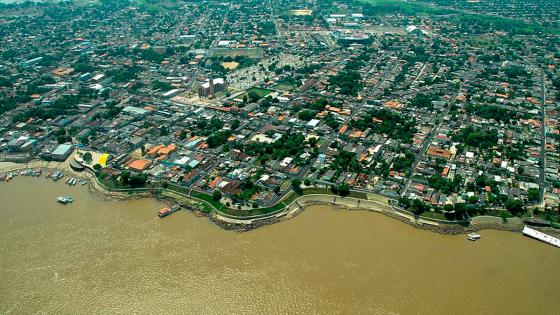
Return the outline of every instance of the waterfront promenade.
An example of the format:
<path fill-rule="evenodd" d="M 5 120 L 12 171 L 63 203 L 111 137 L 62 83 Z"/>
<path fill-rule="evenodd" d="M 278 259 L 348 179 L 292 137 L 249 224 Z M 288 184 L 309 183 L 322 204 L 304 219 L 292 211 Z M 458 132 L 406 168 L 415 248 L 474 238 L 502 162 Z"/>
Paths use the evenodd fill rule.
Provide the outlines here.
<path fill-rule="evenodd" d="M 473 230 L 486 229 L 496 229 L 520 232 L 523 228 L 523 222 L 518 218 L 511 218 L 505 222 L 500 218 L 488 216 L 473 217 L 469 223 L 462 221 L 450 221 L 418 216 L 390 204 L 390 199 L 380 195 L 368 194 L 367 199 L 347 196 L 343 197 L 328 193 L 313 193 L 317 190 L 310 189 L 311 193 L 306 193 L 305 189 L 303 195 L 299 196 L 294 192 L 290 192 L 271 207 L 276 209 L 267 213 L 255 215 L 233 215 L 223 211 L 225 206 L 219 209 L 212 203 L 191 194 L 192 190 L 185 192 L 160 186 L 141 188 L 125 188 L 117 189 L 108 187 L 98 180 L 93 171 L 87 169 L 83 172 L 76 172 L 71 169 L 68 160 L 64 163 L 58 162 L 34 161 L 24 164 L 0 162 L 0 172 L 8 172 L 28 168 L 57 169 L 76 177 L 88 179 L 90 189 L 101 193 L 109 198 L 122 199 L 157 197 L 184 204 L 192 209 L 199 209 L 219 225 L 227 229 L 243 231 L 293 218 L 303 211 L 307 206 L 318 205 L 334 206 L 340 209 L 353 210 L 360 210 L 377 212 L 422 229 L 426 229 L 445 234 L 458 234 Z"/>

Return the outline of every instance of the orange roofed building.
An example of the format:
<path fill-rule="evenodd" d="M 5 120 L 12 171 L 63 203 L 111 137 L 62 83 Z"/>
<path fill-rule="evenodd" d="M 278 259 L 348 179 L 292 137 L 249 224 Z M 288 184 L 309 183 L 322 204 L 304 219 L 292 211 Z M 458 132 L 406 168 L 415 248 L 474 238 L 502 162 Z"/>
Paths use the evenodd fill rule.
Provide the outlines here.
<path fill-rule="evenodd" d="M 128 163 L 128 165 L 129 169 L 140 172 L 145 171 L 151 165 L 151 161 L 147 160 L 139 159 L 138 160 L 134 160 Z"/>
<path fill-rule="evenodd" d="M 149 149 L 147 153 L 148 156 L 153 157 L 165 155 L 168 155 L 176 150 L 176 146 L 173 144 L 166 146 L 160 144 Z"/>
<path fill-rule="evenodd" d="M 390 108 L 393 109 L 398 109 L 402 107 L 402 104 L 395 100 L 391 100 L 384 103 L 384 107 Z"/>
<path fill-rule="evenodd" d="M 427 152 L 427 155 L 436 157 L 443 158 L 448 160 L 450 159 L 452 154 L 451 153 L 449 150 L 444 149 L 434 146 L 430 146 Z"/>

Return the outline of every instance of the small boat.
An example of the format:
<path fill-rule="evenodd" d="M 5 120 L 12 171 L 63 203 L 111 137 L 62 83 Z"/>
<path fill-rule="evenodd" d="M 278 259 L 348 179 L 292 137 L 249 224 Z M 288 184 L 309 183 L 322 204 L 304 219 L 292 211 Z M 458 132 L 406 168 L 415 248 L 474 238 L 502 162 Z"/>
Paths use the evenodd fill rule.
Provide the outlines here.
<path fill-rule="evenodd" d="M 82 179 L 78 182 L 82 185 L 86 185 L 87 183 L 88 182 L 84 179 Z"/>
<path fill-rule="evenodd" d="M 65 176 L 64 175 L 63 173 L 59 171 L 55 171 L 52 175 L 52 177 L 53 181 L 57 181 L 61 179 L 61 178 Z"/>
<path fill-rule="evenodd" d="M 474 233 L 470 233 L 466 236 L 468 236 L 468 240 L 473 241 L 475 241 L 481 238 L 482 237 L 478 234 L 473 232 Z"/>
<path fill-rule="evenodd" d="M 72 177 L 69 183 L 69 185 L 73 186 L 76 185 L 77 181 L 77 179 L 73 178 Z"/>
<path fill-rule="evenodd" d="M 174 206 L 164 208 L 159 210 L 158 213 L 158 217 L 162 218 L 171 214 L 181 209 L 181 206 L 179 205 L 172 205 Z"/>
<path fill-rule="evenodd" d="M 171 214 L 172 212 L 170 208 L 168 207 L 164 208 L 163 208 L 158 211 L 158 217 L 161 218 L 162 218 Z"/>
<path fill-rule="evenodd" d="M 65 205 L 73 202 L 73 199 L 69 196 L 60 196 L 55 200 L 60 203 Z"/>
<path fill-rule="evenodd" d="M 67 178 L 65 181 L 66 184 L 69 184 L 71 179 L 72 178 Z"/>

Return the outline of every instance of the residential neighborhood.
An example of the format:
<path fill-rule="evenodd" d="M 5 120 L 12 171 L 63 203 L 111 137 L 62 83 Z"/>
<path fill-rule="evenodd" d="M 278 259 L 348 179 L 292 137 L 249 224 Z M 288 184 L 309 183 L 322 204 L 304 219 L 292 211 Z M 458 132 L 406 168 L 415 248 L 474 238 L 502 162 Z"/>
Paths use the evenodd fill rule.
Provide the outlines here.
<path fill-rule="evenodd" d="M 560 72 L 558 68 L 560 37 L 543 29 L 528 34 L 525 25 L 495 23 L 493 28 L 476 28 L 486 21 L 440 18 L 451 9 L 474 9 L 442 5 L 425 15 L 410 15 L 403 6 L 391 12 L 373 3 L 362 2 L 299 0 L 275 0 L 271 1 L 187 2 L 170 6 L 134 6 L 125 1 L 75 4 L 38 3 L 21 8 L 3 4 L 0 9 L 14 14 L 1 16 L 0 79 L 1 104 L 0 159 L 4 161 L 57 160 L 75 159 L 96 172 L 100 180 L 111 187 L 127 186 L 122 173 L 145 175 L 138 185 L 171 184 L 209 196 L 226 207 L 239 210 L 270 207 L 296 188 L 319 187 L 387 197 L 402 206 L 438 218 L 456 219 L 475 214 L 534 214 L 559 219 L 560 183 L 559 139 Z M 41 19 L 41 14 L 21 14 L 26 10 L 48 14 L 50 19 Z M 104 159 L 84 161 L 84 154 Z"/>

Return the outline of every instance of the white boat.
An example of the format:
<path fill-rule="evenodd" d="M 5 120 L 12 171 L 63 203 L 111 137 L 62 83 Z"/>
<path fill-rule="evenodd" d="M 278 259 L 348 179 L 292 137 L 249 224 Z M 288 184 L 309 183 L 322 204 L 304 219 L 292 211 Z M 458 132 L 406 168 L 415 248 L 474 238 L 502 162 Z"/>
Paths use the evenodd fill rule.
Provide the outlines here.
<path fill-rule="evenodd" d="M 65 204 L 65 205 L 73 202 L 73 199 L 69 196 L 61 196 L 57 197 L 57 202 L 62 203 L 60 204 Z"/>
<path fill-rule="evenodd" d="M 473 241 L 475 241 L 481 238 L 482 237 L 478 234 L 473 232 L 474 233 L 470 233 L 466 236 L 468 236 L 468 240 Z"/>

